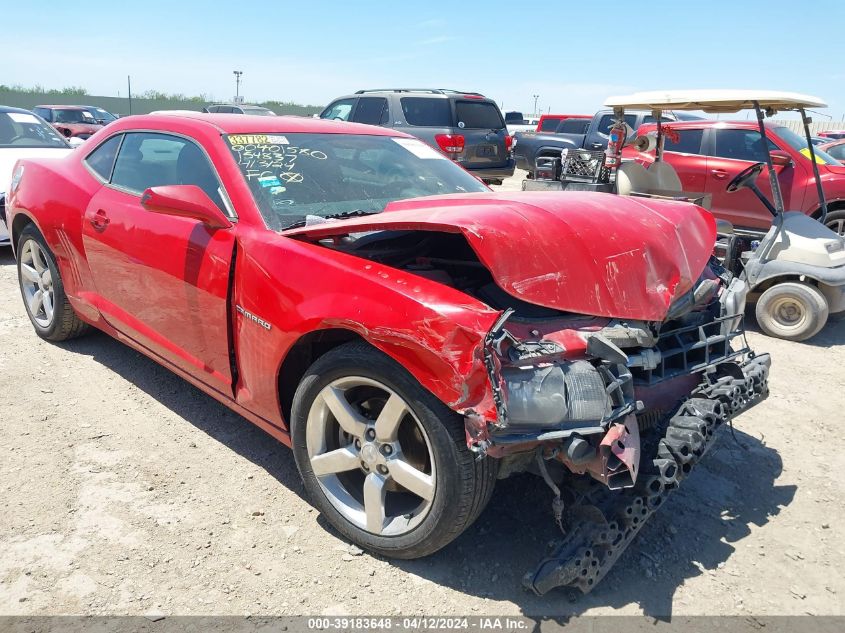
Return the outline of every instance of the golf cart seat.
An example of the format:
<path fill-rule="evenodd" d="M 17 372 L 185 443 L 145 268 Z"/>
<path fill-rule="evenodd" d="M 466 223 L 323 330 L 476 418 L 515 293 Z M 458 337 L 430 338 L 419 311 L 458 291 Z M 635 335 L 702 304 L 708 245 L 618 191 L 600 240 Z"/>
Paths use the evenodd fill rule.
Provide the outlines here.
<path fill-rule="evenodd" d="M 634 161 L 624 161 L 617 171 L 616 189 L 618 195 L 626 195 L 685 201 L 691 202 L 709 210 L 711 205 L 711 194 L 700 192 L 691 192 L 683 191 L 681 182 L 674 168 L 669 164 L 662 161 L 657 161 L 651 164 L 648 169 Z"/>
<path fill-rule="evenodd" d="M 652 179 L 653 188 L 658 189 L 681 192 L 683 189 L 681 182 L 673 166 L 662 160 L 652 163 L 648 168 L 648 172 Z"/>

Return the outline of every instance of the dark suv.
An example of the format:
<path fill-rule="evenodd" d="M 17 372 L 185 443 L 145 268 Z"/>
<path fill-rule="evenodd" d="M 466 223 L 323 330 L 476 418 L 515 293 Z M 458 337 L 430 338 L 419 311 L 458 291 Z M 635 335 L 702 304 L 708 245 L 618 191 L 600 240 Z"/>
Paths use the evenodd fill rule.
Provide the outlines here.
<path fill-rule="evenodd" d="M 514 161 L 511 150 L 512 138 L 508 135 L 504 119 L 496 103 L 480 94 L 442 89 L 380 89 L 376 90 L 359 90 L 355 94 L 338 98 L 329 104 L 321 114 L 320 118 L 355 122 L 393 128 L 414 135 L 446 155 L 460 165 L 489 184 L 500 184 L 503 179 L 514 175 Z"/>

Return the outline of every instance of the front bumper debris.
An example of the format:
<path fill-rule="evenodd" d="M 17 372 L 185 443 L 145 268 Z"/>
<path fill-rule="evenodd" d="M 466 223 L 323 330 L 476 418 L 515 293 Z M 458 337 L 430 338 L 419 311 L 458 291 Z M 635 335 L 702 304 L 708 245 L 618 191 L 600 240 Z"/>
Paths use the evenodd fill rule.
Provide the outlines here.
<path fill-rule="evenodd" d="M 525 587 L 541 595 L 558 586 L 577 589 L 586 594 L 603 578 L 653 513 L 660 507 L 670 492 L 677 487 L 711 446 L 719 426 L 768 397 L 769 354 L 750 356 L 744 363 L 728 362 L 719 366 L 720 371 L 710 373 L 689 399 L 653 433 L 651 442 L 644 440 L 640 474 L 635 487 L 613 491 L 598 485 L 577 503 L 569 507 L 563 519 L 572 527 L 533 571 L 525 575 L 523 582 Z M 645 455 L 651 455 L 650 464 Z"/>

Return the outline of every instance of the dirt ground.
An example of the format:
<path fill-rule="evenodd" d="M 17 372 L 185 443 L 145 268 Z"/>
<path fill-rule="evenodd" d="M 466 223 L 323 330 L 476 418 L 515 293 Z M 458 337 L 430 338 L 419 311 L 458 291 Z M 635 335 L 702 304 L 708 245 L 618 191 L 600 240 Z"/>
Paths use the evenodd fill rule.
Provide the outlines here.
<path fill-rule="evenodd" d="M 520 577 L 537 562 L 555 532 L 548 491 L 540 479 L 522 475 L 500 483 L 486 512 L 461 538 L 439 553 L 419 561 L 385 561 L 351 549 L 305 500 L 290 450 L 152 361 L 100 333 L 60 345 L 37 339 L 25 315 L 10 250 L 0 248 L 0 500 L 0 614 L 448 614 L 481 615 L 646 614 L 654 616 L 710 614 L 845 614 L 844 452 L 840 448 L 845 407 L 845 320 L 834 321 L 809 344 L 786 343 L 761 336 L 749 318 L 753 348 L 772 353 L 771 398 L 736 420 L 737 444 L 725 428 L 715 448 L 649 523 L 610 574 L 593 593 L 571 603 L 561 591 L 538 597 L 521 589 Z"/>

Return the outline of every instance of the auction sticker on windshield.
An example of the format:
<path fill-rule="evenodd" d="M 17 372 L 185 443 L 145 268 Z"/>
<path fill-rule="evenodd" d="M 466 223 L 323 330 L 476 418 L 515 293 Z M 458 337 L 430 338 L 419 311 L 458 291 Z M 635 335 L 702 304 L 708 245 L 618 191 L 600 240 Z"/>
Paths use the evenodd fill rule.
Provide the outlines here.
<path fill-rule="evenodd" d="M 426 159 L 441 159 L 446 160 L 445 156 L 428 145 L 416 139 L 404 138 L 398 138 L 392 137 L 393 141 L 406 149 L 419 158 Z"/>

